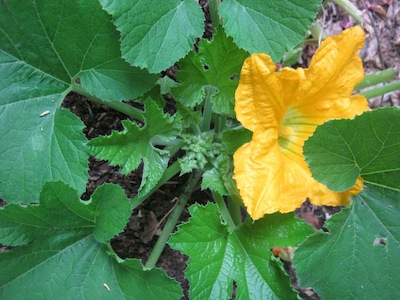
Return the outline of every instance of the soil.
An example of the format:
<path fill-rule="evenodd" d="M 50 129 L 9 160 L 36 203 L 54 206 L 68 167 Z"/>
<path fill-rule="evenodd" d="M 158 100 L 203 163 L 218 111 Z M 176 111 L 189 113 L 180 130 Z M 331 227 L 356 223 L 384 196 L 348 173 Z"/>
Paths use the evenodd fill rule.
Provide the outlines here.
<path fill-rule="evenodd" d="M 185 183 L 187 176 L 176 176 L 155 193 L 134 211 L 126 227 L 122 233 L 114 237 L 111 243 L 117 254 L 122 258 L 138 258 L 146 261 L 163 227 L 166 218 L 175 204 L 179 191 Z M 382 0 L 373 1 L 353 0 L 352 2 L 363 12 L 364 28 L 367 34 L 365 47 L 361 55 L 367 74 L 391 67 L 400 69 L 400 1 Z M 91 102 L 82 96 L 72 93 L 67 96 L 63 104 L 82 119 L 86 126 L 84 133 L 88 139 L 103 135 L 108 135 L 114 130 L 122 130 L 121 120 L 128 118 L 123 114 L 103 106 Z M 107 161 L 101 161 L 91 157 L 89 161 L 89 179 L 86 192 L 82 195 L 82 199 L 89 199 L 96 188 L 104 183 L 109 182 L 121 185 L 125 190 L 127 197 L 134 197 L 141 181 L 141 168 L 127 175 L 123 175 L 118 172 L 119 168 L 110 166 Z M 188 282 L 183 275 L 188 257 L 166 246 L 157 265 L 181 283 L 184 293 L 183 299 L 188 299 Z M 336 5 L 329 1 L 319 19 L 327 35 L 339 33 L 345 28 L 356 24 L 350 16 Z M 298 216 L 303 218 L 317 230 L 323 228 L 324 221 L 341 208 L 321 207 L 314 206 L 306 202 L 297 212 Z M 298 287 L 294 270 L 288 262 L 284 262 L 285 268 L 291 277 L 292 283 L 303 299 L 319 299 L 318 295 L 311 290 Z M 400 104 L 400 90 L 370 101 L 370 107 Z M 193 194 L 188 206 L 196 202 L 203 204 L 212 199 L 209 193 L 203 192 L 198 188 Z M 316 47 L 312 46 L 307 46 L 303 54 L 301 64 L 307 66 Z M 210 38 L 213 30 L 209 18 L 206 22 L 205 37 Z M 180 222 L 188 220 L 189 214 L 186 208 L 180 217 Z M 207 15 L 208 16 L 207 1 L 199 1 Z M 175 110 L 173 101 L 167 101 L 171 111 Z M 170 69 L 165 73 L 173 78 L 174 70 Z"/>

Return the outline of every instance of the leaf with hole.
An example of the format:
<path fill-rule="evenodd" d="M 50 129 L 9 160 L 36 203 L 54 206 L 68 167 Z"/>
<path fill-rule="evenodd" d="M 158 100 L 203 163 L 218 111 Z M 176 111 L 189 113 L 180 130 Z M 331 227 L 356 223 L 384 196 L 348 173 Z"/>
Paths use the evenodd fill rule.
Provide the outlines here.
<path fill-rule="evenodd" d="M 400 187 L 398 178 L 400 174 L 400 109 L 395 107 L 366 112 L 352 120 L 340 120 L 330 121 L 318 127 L 312 137 L 305 143 L 304 154 L 314 177 L 334 190 L 340 191 L 351 187 L 360 175 L 364 180 L 364 190 L 358 195 L 353 197 L 351 206 L 333 217 L 326 225 L 328 233 L 318 232 L 306 240 L 295 253 L 294 262 L 301 286 L 312 286 L 323 299 L 347 298 L 350 294 L 355 298 L 365 298 L 365 294 L 372 298 L 395 299 L 400 292 L 400 276 L 398 271 L 400 267 Z"/>
<path fill-rule="evenodd" d="M 172 89 L 172 93 L 180 102 L 189 107 L 192 107 L 200 103 L 207 92 L 212 94 L 213 111 L 219 114 L 223 114 L 234 115 L 234 94 L 238 84 L 241 67 L 244 61 L 248 57 L 248 53 L 238 48 L 231 38 L 227 37 L 221 27 L 219 27 L 211 42 L 204 40 L 200 41 L 198 53 L 191 53 L 178 63 L 180 69 L 176 75 L 181 84 Z"/>

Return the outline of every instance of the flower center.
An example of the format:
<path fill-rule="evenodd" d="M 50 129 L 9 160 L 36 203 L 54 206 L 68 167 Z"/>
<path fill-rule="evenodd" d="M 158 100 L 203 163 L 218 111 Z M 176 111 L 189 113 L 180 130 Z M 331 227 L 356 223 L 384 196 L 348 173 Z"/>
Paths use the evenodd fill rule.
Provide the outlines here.
<path fill-rule="evenodd" d="M 294 134 L 294 131 L 292 127 L 288 126 L 286 126 L 282 124 L 279 129 L 279 138 L 285 138 L 290 136 Z"/>

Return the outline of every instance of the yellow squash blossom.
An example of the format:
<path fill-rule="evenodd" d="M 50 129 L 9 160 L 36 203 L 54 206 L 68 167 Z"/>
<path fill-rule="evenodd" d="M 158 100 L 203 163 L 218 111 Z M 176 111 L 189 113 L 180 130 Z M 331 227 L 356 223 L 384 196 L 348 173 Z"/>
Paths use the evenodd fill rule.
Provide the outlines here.
<path fill-rule="evenodd" d="M 236 116 L 243 126 L 253 132 L 252 140 L 238 149 L 234 156 L 234 177 L 247 210 L 254 220 L 261 218 L 264 214 L 278 212 L 286 213 L 297 209 L 308 197 L 313 204 L 337 206 L 346 204 L 350 195 L 359 192 L 362 188 L 361 178 L 352 189 L 341 193 L 332 192 L 312 178 L 311 173 L 305 161 L 302 150 L 304 143 L 313 133 L 317 126 L 331 119 L 352 118 L 368 110 L 367 100 L 359 95 L 352 95 L 353 87 L 362 80 L 364 72 L 358 52 L 363 46 L 365 35 L 361 27 L 352 27 L 338 35 L 327 38 L 321 45 L 315 54 L 308 69 L 283 68 L 280 72 L 276 72 L 276 67 L 270 57 L 264 54 L 255 54 L 246 60 L 241 71 L 240 82 L 235 95 L 236 101 L 235 108 Z"/>

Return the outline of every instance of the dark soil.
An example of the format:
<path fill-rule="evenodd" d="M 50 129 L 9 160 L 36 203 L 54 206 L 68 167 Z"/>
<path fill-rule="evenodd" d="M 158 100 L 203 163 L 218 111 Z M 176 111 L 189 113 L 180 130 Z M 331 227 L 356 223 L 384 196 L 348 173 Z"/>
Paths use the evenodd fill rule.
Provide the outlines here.
<path fill-rule="evenodd" d="M 111 243 L 117 254 L 122 258 L 138 258 L 146 261 L 163 227 L 166 218 L 174 206 L 180 190 L 185 184 L 186 176 L 180 177 L 176 176 L 155 193 L 134 211 L 124 231 L 113 239 Z M 367 32 L 366 48 L 361 52 L 367 73 L 390 67 L 400 67 L 400 19 L 399 15 L 400 7 L 399 1 L 375 1 L 372 7 L 368 1 L 353 1 L 364 13 L 364 27 Z M 121 122 L 126 116 L 107 107 L 92 103 L 80 95 L 71 93 L 62 104 L 80 117 L 86 126 L 84 133 L 88 139 L 103 135 L 108 135 L 113 130 L 122 130 Z M 141 168 L 127 175 L 123 175 L 118 172 L 118 167 L 112 167 L 105 161 L 100 161 L 94 158 L 89 159 L 89 180 L 86 191 L 81 198 L 87 200 L 97 187 L 104 183 L 109 182 L 121 185 L 125 190 L 127 197 L 134 197 L 141 181 Z M 188 258 L 167 246 L 164 250 L 157 265 L 180 282 L 184 291 L 184 299 L 188 299 L 188 289 L 189 285 L 183 274 Z M 334 34 L 353 24 L 351 17 L 334 4 L 329 3 L 320 19 L 327 34 Z M 316 229 L 323 228 L 324 221 L 341 208 L 317 207 L 307 202 L 296 212 Z M 299 288 L 296 282 L 295 272 L 289 263 L 285 262 L 285 268 L 291 277 L 292 285 L 300 291 L 301 297 L 305 299 L 320 299 L 312 290 Z M 371 101 L 371 106 L 386 105 L 399 105 L 400 92 L 398 91 Z M 198 188 L 192 196 L 189 205 L 195 202 L 203 204 L 211 200 L 211 196 L 206 192 L 201 192 Z M 308 65 L 310 58 L 316 47 L 307 47 L 303 56 L 303 65 Z M 210 38 L 212 31 L 209 18 L 206 23 L 205 37 Z M 167 111 L 175 111 L 173 101 L 167 101 Z M 180 222 L 187 220 L 189 216 L 188 211 L 184 210 Z M 199 1 L 205 12 L 208 12 L 207 1 Z M 164 73 L 174 78 L 174 68 Z"/>

